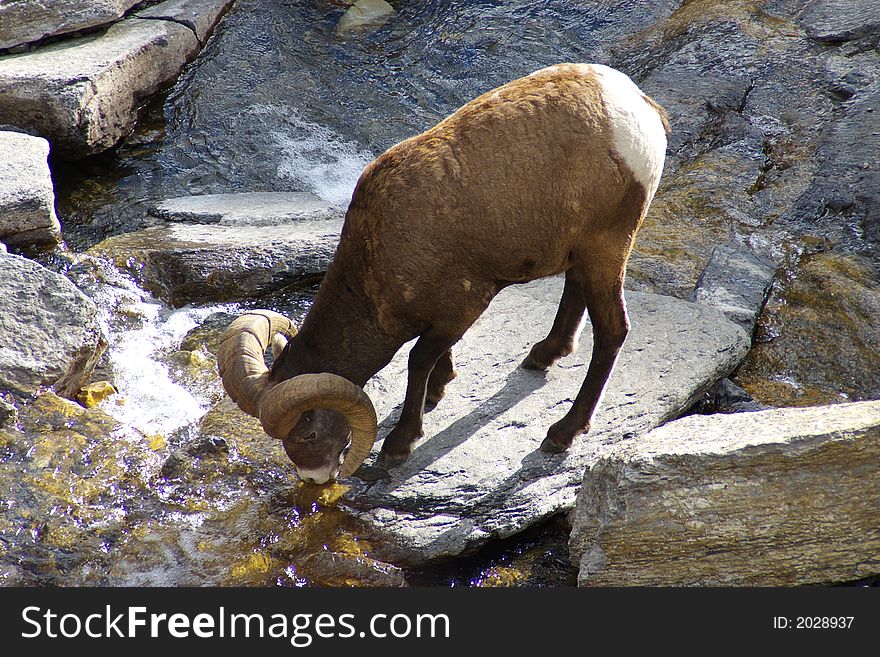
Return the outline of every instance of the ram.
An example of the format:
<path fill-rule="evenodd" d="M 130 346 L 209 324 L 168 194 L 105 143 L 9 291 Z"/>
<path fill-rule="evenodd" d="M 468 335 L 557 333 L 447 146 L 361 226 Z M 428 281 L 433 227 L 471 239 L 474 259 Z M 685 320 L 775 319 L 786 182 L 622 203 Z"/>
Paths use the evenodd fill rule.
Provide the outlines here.
<path fill-rule="evenodd" d="M 217 360 L 225 389 L 242 410 L 259 418 L 266 433 L 280 440 L 302 479 L 319 483 L 351 475 L 365 459 L 377 437 L 376 413 L 363 387 L 410 339 L 419 338 L 409 353 L 407 387 L 399 421 L 385 438 L 377 462 L 388 469 L 405 460 L 422 434 L 424 406 L 441 400 L 445 385 L 455 377 L 452 348 L 504 287 L 565 272 L 565 284 L 557 313 L 547 337 L 534 345 L 522 366 L 542 370 L 573 351 L 587 310 L 595 339 L 587 375 L 571 407 L 563 418 L 550 427 L 540 449 L 560 453 L 588 428 L 629 329 L 623 290 L 625 269 L 635 236 L 661 179 L 669 127 L 664 110 L 619 71 L 597 64 L 558 64 L 499 87 L 471 101 L 431 129 L 394 146 L 366 166 L 353 193 L 334 258 L 298 332 L 284 316 L 268 311 L 253 311 L 234 320 L 223 337 Z M 276 356 L 270 371 L 265 364 L 265 351 L 271 343 Z"/>

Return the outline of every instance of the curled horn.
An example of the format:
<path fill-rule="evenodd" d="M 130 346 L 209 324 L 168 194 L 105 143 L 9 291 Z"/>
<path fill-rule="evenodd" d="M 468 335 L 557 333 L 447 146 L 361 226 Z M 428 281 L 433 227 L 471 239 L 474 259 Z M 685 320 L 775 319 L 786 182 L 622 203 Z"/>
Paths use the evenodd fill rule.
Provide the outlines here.
<path fill-rule="evenodd" d="M 349 423 L 352 434 L 352 443 L 339 474 L 342 477 L 350 476 L 366 458 L 377 436 L 377 418 L 372 404 L 363 389 L 343 377 L 329 373 L 303 374 L 273 385 L 268 382 L 269 371 L 263 357 L 270 343 L 277 358 L 287 341 L 276 334 L 296 335 L 296 328 L 286 317 L 269 310 L 254 310 L 234 320 L 223 336 L 218 354 L 218 365 L 224 388 L 236 404 L 245 412 L 260 419 L 266 433 L 275 439 L 284 439 L 297 423 L 302 413 L 310 409 L 323 408 L 334 410 L 342 414 Z"/>
<path fill-rule="evenodd" d="M 269 372 L 265 362 L 265 351 L 271 339 L 277 334 L 282 333 L 292 336 L 296 335 L 296 328 L 288 319 L 281 314 L 266 310 L 250 311 L 234 320 L 223 335 L 218 353 L 218 367 L 223 386 L 230 397 L 244 412 L 259 418 L 259 407 L 262 399 L 269 387 L 268 378 Z"/>

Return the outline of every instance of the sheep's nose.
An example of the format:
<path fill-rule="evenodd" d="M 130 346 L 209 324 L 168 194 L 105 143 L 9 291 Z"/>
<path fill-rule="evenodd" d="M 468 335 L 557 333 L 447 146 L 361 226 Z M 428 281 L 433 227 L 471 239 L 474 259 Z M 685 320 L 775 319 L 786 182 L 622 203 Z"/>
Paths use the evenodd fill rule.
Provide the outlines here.
<path fill-rule="evenodd" d="M 297 469 L 297 473 L 302 481 L 315 484 L 324 484 L 331 480 L 331 476 L 329 472 L 311 471 Z"/>

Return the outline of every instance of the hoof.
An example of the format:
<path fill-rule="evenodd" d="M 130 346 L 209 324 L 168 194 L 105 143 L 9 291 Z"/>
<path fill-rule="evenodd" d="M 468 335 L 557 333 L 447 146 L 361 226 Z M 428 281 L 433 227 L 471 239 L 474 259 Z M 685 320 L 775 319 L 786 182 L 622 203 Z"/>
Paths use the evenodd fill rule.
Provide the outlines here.
<path fill-rule="evenodd" d="M 540 451 L 547 453 L 556 454 L 564 452 L 568 449 L 569 445 L 561 445 L 555 442 L 548 437 L 544 439 L 544 440 L 540 446 Z"/>
<path fill-rule="evenodd" d="M 536 371 L 547 371 L 552 365 L 552 363 L 545 363 L 538 361 L 531 353 L 522 361 L 521 366 L 525 369 Z"/>
<path fill-rule="evenodd" d="M 434 392 L 428 391 L 426 395 L 425 402 L 424 406 L 426 410 L 433 410 L 437 405 L 445 396 L 445 390 L 441 390 L 438 392 Z"/>
<path fill-rule="evenodd" d="M 397 454 L 382 452 L 381 451 L 375 463 L 386 471 L 400 465 L 408 459 L 409 453 L 403 454 Z"/>

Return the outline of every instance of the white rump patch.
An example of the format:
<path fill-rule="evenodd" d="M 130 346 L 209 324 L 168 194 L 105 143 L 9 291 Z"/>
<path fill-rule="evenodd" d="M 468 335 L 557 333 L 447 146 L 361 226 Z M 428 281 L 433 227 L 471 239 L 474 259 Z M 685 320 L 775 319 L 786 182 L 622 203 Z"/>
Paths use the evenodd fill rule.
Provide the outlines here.
<path fill-rule="evenodd" d="M 659 183 L 663 168 L 667 143 L 665 129 L 658 113 L 644 99 L 644 95 L 631 79 L 619 71 L 603 65 L 593 64 L 590 67 L 602 86 L 604 100 L 609 116 L 615 150 L 621 157 L 647 191 L 647 201 L 651 201 Z"/>

